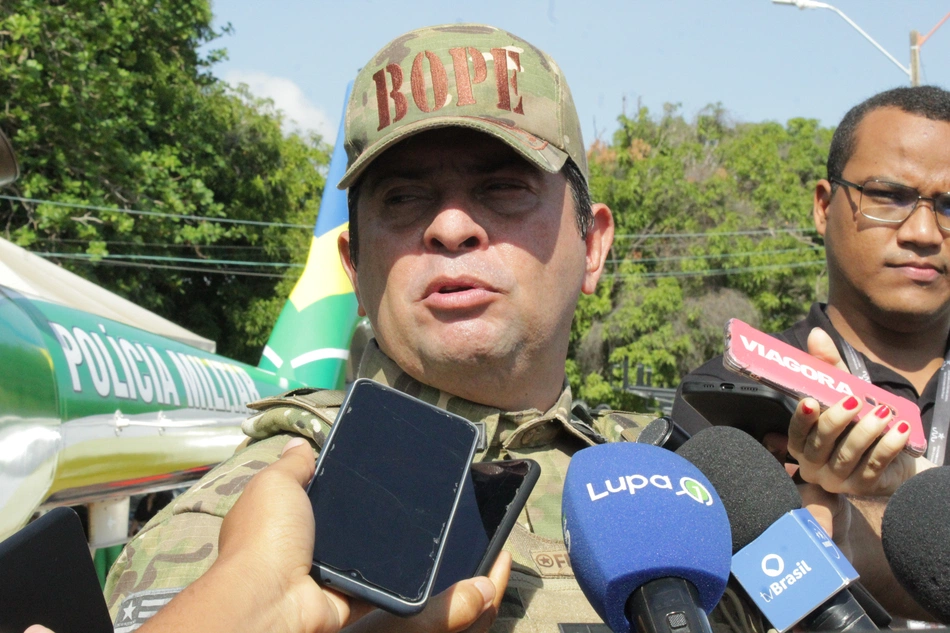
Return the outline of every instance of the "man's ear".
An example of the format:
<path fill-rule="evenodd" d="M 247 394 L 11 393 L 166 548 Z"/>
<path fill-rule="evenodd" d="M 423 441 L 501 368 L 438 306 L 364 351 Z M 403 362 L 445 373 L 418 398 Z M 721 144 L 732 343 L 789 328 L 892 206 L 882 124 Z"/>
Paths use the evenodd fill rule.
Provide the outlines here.
<path fill-rule="evenodd" d="M 592 294 L 596 288 L 597 283 L 604 269 L 605 262 L 612 245 L 614 234 L 614 223 L 611 211 L 605 204 L 595 203 L 592 207 L 593 220 L 586 236 L 586 269 L 581 291 L 587 294 Z"/>
<path fill-rule="evenodd" d="M 817 182 L 815 186 L 813 205 L 813 219 L 816 230 L 821 236 L 825 235 L 827 224 L 827 216 L 832 199 L 833 185 L 829 180 L 823 179 Z"/>
<path fill-rule="evenodd" d="M 366 316 L 360 297 L 360 293 L 356 268 L 351 258 L 349 231 L 342 231 L 338 238 L 338 249 L 342 266 L 354 289 L 354 292 L 358 302 L 358 316 Z"/>

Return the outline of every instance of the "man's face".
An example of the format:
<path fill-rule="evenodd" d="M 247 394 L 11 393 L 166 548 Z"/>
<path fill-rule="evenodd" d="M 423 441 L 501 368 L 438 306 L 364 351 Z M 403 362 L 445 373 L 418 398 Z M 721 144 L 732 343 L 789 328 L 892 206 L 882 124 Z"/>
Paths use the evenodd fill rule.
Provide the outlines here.
<path fill-rule="evenodd" d="M 950 309 L 950 240 L 937 226 L 930 202 L 921 201 L 912 215 L 901 225 L 886 224 L 865 217 L 859 213 L 860 191 L 839 185 L 831 196 L 829 181 L 820 181 L 816 189 L 814 217 L 818 231 L 825 236 L 831 286 L 830 301 L 842 310 L 857 310 L 879 324 L 898 331 L 909 331 L 946 322 Z M 893 108 L 880 108 L 867 114 L 856 130 L 856 147 L 842 174 L 843 179 L 860 185 L 872 178 L 915 187 L 925 198 L 950 190 L 950 123 L 934 121 Z"/>
<path fill-rule="evenodd" d="M 542 383 L 553 368 L 561 381 L 573 313 L 580 291 L 592 292 L 607 252 L 602 246 L 609 210 L 595 212 L 595 227 L 585 242 L 578 230 L 570 191 L 564 175 L 546 173 L 530 165 L 508 146 L 484 134 L 455 127 L 417 134 L 392 148 L 375 161 L 363 177 L 357 207 L 360 258 L 358 272 L 348 258 L 346 236 L 340 242 L 344 263 L 356 290 L 361 309 L 369 317 L 382 350 L 404 370 L 422 382 L 483 403 L 516 408 L 539 405 L 524 387 L 513 387 L 519 376 L 535 375 Z"/>

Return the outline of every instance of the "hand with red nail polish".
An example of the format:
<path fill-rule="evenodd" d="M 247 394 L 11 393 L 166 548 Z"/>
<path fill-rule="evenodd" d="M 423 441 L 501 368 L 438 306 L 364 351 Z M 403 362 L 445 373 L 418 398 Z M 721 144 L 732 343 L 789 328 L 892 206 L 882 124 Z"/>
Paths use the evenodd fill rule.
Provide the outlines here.
<path fill-rule="evenodd" d="M 868 496 L 889 495 L 902 483 L 915 474 L 934 465 L 923 458 L 913 458 L 902 450 L 906 444 L 909 428 L 905 422 L 888 428 L 894 414 L 887 406 L 864 407 L 864 402 L 852 395 L 844 395 L 838 403 L 821 412 L 815 399 L 806 398 L 801 401 L 790 421 L 787 450 L 799 463 L 799 474 L 802 480 L 819 485 L 828 492 Z M 842 369 L 837 349 L 826 341 L 827 333 L 814 329 L 808 339 L 809 353 Z"/>

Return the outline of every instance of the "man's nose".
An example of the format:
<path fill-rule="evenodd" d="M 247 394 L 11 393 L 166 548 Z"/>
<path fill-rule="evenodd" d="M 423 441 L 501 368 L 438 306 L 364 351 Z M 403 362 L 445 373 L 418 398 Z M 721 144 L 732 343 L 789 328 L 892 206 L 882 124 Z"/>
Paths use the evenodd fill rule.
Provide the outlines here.
<path fill-rule="evenodd" d="M 426 247 L 433 250 L 442 250 L 451 252 L 477 249 L 487 244 L 488 234 L 479 216 L 473 210 L 470 202 L 457 199 L 445 200 L 433 217 L 426 229 L 424 239 Z"/>
<path fill-rule="evenodd" d="M 941 230 L 937 223 L 932 201 L 921 199 L 911 214 L 898 229 L 897 237 L 899 242 L 909 243 L 928 248 L 939 247 L 947 236 L 947 232 Z"/>

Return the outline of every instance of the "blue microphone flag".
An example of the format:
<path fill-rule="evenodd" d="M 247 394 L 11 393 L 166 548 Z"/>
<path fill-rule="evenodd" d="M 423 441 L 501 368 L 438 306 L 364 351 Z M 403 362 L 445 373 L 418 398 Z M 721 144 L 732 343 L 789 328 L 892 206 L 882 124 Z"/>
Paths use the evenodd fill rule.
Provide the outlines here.
<path fill-rule="evenodd" d="M 699 469 L 672 452 L 645 444 L 618 443 L 600 445 L 579 451 L 572 458 L 565 480 L 562 504 L 562 519 L 565 542 L 577 582 L 595 610 L 614 631 L 629 631 L 631 625 L 625 613 L 626 602 L 635 590 L 648 582 L 664 578 L 682 578 L 692 583 L 697 590 L 702 607 L 707 613 L 713 609 L 724 592 L 729 575 L 732 548 L 731 533 L 725 510 L 711 485 Z"/>
<path fill-rule="evenodd" d="M 836 593 L 858 578 L 858 573 L 808 510 L 800 509 L 785 514 L 758 537 L 733 556 L 732 572 L 763 614 L 780 633 L 789 629 Z"/>

